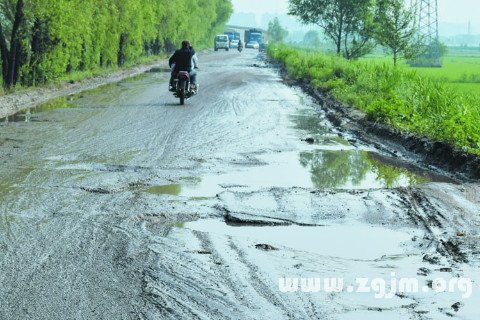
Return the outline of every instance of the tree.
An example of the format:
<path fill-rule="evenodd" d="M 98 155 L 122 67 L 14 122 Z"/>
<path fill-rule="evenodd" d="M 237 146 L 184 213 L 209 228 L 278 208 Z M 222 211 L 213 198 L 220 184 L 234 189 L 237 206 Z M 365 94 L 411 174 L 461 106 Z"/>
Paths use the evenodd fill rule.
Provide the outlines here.
<path fill-rule="evenodd" d="M 0 0 L 0 51 L 3 86 L 7 88 L 13 87 L 18 83 L 29 86 L 49 82 L 71 72 L 91 70 L 136 62 L 143 56 L 171 51 L 184 39 L 190 39 L 196 47 L 208 47 L 214 35 L 222 30 L 233 10 L 231 0 L 56 0 Z"/>
<path fill-rule="evenodd" d="M 288 35 L 288 31 L 282 27 L 277 16 L 276 18 L 275 16 L 274 20 L 269 22 L 268 27 L 268 34 L 272 42 L 283 42 Z"/>
<path fill-rule="evenodd" d="M 9 89 L 16 84 L 19 78 L 19 71 L 24 59 L 24 52 L 21 33 L 25 22 L 25 13 L 24 11 L 25 5 L 23 0 L 17 0 L 16 2 L 9 0 L 0 1 L 0 6 L 2 13 L 0 16 L 0 54 L 2 62 L 2 72 L 3 84 L 5 88 Z"/>
<path fill-rule="evenodd" d="M 296 16 L 303 22 L 316 24 L 322 28 L 326 36 L 334 42 L 336 47 L 336 51 L 338 55 L 343 54 L 348 59 L 354 59 L 362 56 L 368 53 L 373 49 L 373 45 L 371 41 L 374 29 L 373 18 L 374 4 L 373 0 L 289 0 L 289 14 Z"/>
<path fill-rule="evenodd" d="M 321 43 L 320 41 L 320 37 L 318 32 L 313 30 L 309 30 L 305 35 L 302 42 L 303 42 L 303 44 L 307 46 L 316 48 L 320 47 Z"/>
<path fill-rule="evenodd" d="M 420 53 L 421 47 L 416 39 L 417 32 L 414 21 L 415 17 L 415 12 L 411 9 L 406 8 L 403 0 L 378 0 L 377 6 L 375 36 L 376 42 L 386 48 L 389 53 L 393 55 L 393 61 L 395 66 L 399 58 L 411 58 Z"/>

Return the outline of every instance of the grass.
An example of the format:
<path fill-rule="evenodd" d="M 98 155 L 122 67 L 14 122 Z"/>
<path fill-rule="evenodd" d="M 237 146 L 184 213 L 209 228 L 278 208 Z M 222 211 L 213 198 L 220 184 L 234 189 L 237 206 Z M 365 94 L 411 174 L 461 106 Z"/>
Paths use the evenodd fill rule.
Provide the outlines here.
<path fill-rule="evenodd" d="M 121 70 L 125 70 L 137 65 L 146 64 L 166 57 L 163 55 L 158 56 L 144 56 L 137 58 L 135 62 L 127 63 L 121 67 L 114 66 L 105 68 L 99 68 L 92 70 L 76 71 L 66 74 L 58 79 L 57 82 L 77 82 L 86 79 L 98 76 L 109 74 L 113 72 Z"/>
<path fill-rule="evenodd" d="M 421 74 L 446 83 L 450 87 L 459 91 L 465 94 L 469 94 L 480 95 L 480 56 L 446 56 L 444 59 L 442 68 L 416 68 L 417 72 Z"/>
<path fill-rule="evenodd" d="M 73 83 L 81 81 L 87 79 L 91 78 L 110 74 L 117 71 L 124 70 L 131 68 L 137 65 L 145 64 L 166 58 L 166 55 L 159 55 L 153 56 L 144 56 L 137 58 L 134 62 L 126 63 L 124 66 L 120 67 L 115 66 L 103 68 L 99 67 L 93 70 L 77 71 L 70 72 L 65 74 L 57 79 L 51 81 L 51 82 L 37 86 L 40 87 L 60 86 L 64 83 L 68 82 Z M 8 93 L 27 91 L 32 87 L 28 87 L 17 85 L 16 87 L 8 91 Z M 5 95 L 7 92 L 4 90 L 1 75 L 0 77 L 0 96 Z"/>
<path fill-rule="evenodd" d="M 425 136 L 431 139 L 445 141 L 465 151 L 480 155 L 480 96 L 465 93 L 479 84 L 473 82 L 464 83 L 456 82 L 463 71 L 476 72 L 472 66 L 468 67 L 470 60 L 463 61 L 466 67 L 457 69 L 454 63 L 442 69 L 420 69 L 403 66 L 395 68 L 390 61 L 382 58 L 371 58 L 358 61 L 348 61 L 342 58 L 317 52 L 313 53 L 280 45 L 268 47 L 270 56 L 283 63 L 290 77 L 307 80 L 311 86 L 318 88 L 344 103 L 363 110 L 371 120 L 386 123 L 400 130 L 413 133 L 419 136 Z"/>
<path fill-rule="evenodd" d="M 472 95 L 480 95 L 480 50 L 476 51 L 471 50 L 467 52 L 460 52 L 455 49 L 451 49 L 452 52 L 447 55 L 443 60 L 443 68 L 422 68 L 418 67 L 414 68 L 410 68 L 405 62 L 398 67 L 414 70 L 419 74 L 426 76 L 432 79 L 443 83 L 449 87 L 463 94 Z M 391 63 L 391 58 L 383 55 L 371 55 L 362 60 L 372 63 L 383 64 L 383 63 L 387 64 Z"/>

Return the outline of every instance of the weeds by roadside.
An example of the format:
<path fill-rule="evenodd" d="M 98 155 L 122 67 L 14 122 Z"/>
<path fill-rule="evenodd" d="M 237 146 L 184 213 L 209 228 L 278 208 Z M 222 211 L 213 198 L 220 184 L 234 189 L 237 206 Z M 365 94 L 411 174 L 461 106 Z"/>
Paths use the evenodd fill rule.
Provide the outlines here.
<path fill-rule="evenodd" d="M 371 120 L 387 123 L 398 129 L 437 140 L 448 142 L 468 152 L 480 155 L 480 97 L 467 95 L 452 89 L 443 81 L 418 74 L 415 70 L 409 70 L 402 68 L 396 68 L 388 64 L 369 63 L 364 61 L 348 61 L 340 57 L 316 53 L 312 53 L 282 45 L 274 45 L 269 47 L 268 52 L 273 59 L 283 63 L 290 77 L 307 81 L 310 85 L 327 93 L 343 103 L 356 107 L 364 111 Z"/>

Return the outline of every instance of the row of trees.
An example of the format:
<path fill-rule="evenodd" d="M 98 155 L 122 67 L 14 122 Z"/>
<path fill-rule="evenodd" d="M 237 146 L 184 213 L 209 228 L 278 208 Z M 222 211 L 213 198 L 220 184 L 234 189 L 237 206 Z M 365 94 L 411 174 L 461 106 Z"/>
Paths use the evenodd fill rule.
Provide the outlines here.
<path fill-rule="evenodd" d="M 348 59 L 358 58 L 372 51 L 375 45 L 379 44 L 386 48 L 393 56 L 395 65 L 400 57 L 412 58 L 423 53 L 425 49 L 415 27 L 415 13 L 413 9 L 406 6 L 405 0 L 289 0 L 289 14 L 296 16 L 306 24 L 317 24 L 323 31 L 326 36 L 334 42 L 337 54 L 342 55 Z"/>
<path fill-rule="evenodd" d="M 128 62 L 133 62 L 144 55 L 156 55 L 173 50 L 184 38 L 188 38 L 196 46 L 205 46 L 210 44 L 212 37 L 223 29 L 233 10 L 231 0 L 0 0 L 0 48 L 3 85 L 8 89 L 19 83 L 28 86 L 44 83 L 76 70 L 88 70 L 113 66 L 121 66 Z"/>

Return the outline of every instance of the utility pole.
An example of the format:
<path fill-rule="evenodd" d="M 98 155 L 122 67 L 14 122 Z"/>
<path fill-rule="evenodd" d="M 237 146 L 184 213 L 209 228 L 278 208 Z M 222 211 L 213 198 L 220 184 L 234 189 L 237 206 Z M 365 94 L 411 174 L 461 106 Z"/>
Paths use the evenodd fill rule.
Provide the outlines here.
<path fill-rule="evenodd" d="M 416 65 L 419 61 L 421 66 L 441 67 L 441 54 L 439 37 L 438 8 L 438 0 L 415 0 L 415 10 L 417 10 L 417 18 L 416 23 L 419 35 L 419 37 L 427 48 L 426 53 L 417 61 L 412 63 Z"/>
<path fill-rule="evenodd" d="M 426 44 L 431 44 L 438 41 L 439 37 L 438 28 L 438 0 L 417 0 L 418 14 L 418 29 L 421 35 L 424 39 Z"/>

